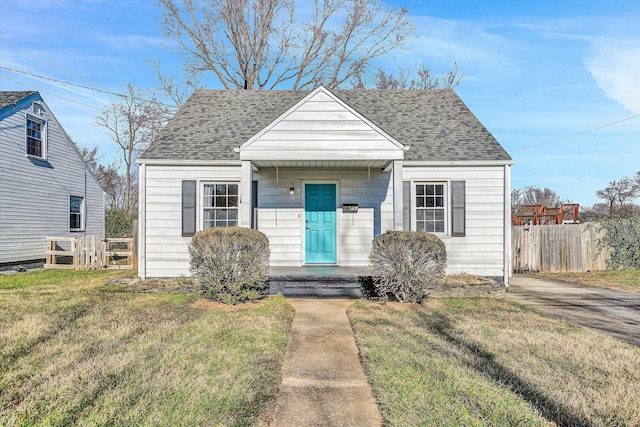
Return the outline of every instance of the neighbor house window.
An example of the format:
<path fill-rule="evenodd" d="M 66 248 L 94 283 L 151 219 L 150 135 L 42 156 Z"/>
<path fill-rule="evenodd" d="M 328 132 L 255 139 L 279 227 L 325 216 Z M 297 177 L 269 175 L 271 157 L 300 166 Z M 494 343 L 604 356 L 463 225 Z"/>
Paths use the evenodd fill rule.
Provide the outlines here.
<path fill-rule="evenodd" d="M 71 196 L 69 206 L 69 226 L 72 231 L 82 230 L 83 228 L 82 214 L 83 210 L 83 197 Z"/>
<path fill-rule="evenodd" d="M 230 183 L 217 183 L 213 184 L 204 184 L 203 211 L 203 228 L 205 229 L 214 227 L 237 226 L 238 222 L 238 197 L 239 185 Z"/>
<path fill-rule="evenodd" d="M 46 122 L 27 117 L 26 124 L 26 154 L 33 157 L 44 158 L 46 157 L 45 135 L 44 131 L 45 123 Z"/>
<path fill-rule="evenodd" d="M 446 228 L 445 220 L 446 216 L 446 206 L 445 183 L 417 183 L 415 189 L 416 225 L 416 230 L 434 233 L 444 233 Z"/>

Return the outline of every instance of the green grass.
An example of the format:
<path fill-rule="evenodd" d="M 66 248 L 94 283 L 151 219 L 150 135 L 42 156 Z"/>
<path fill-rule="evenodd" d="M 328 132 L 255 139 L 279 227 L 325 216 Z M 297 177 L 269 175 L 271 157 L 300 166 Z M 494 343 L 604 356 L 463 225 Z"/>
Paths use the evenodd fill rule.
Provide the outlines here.
<path fill-rule="evenodd" d="M 614 271 L 606 271 L 579 273 L 537 273 L 533 275 L 537 277 L 546 278 L 591 286 L 599 287 L 631 293 L 640 294 L 640 270 L 618 270 Z"/>
<path fill-rule="evenodd" d="M 194 296 L 131 293 L 122 291 L 122 287 L 104 284 L 110 279 L 123 276 L 123 272 L 80 272 L 46 270 L 0 277 L 0 426 L 139 425 L 235 425 L 253 425 L 262 409 L 274 397 L 280 383 L 279 373 L 286 345 L 286 336 L 293 313 L 291 308 L 283 298 L 271 298 L 263 302 L 232 310 L 203 310 L 188 307 Z"/>
<path fill-rule="evenodd" d="M 359 301 L 349 311 L 364 365 L 386 422 L 390 426 L 510 426 L 577 425 L 640 426 L 640 349 L 567 323 L 550 319 L 522 306 L 500 299 L 480 298 L 434 299 L 426 306 L 413 307 Z"/>

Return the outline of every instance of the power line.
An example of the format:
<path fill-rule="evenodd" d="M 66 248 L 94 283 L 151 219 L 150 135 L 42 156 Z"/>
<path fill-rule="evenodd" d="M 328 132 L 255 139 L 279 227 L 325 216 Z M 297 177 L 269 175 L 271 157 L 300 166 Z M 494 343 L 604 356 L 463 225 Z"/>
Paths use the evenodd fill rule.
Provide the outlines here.
<path fill-rule="evenodd" d="M 119 96 L 120 97 L 124 97 L 124 95 L 119 93 L 114 92 L 96 88 L 80 84 L 70 82 L 50 77 L 27 72 L 4 66 L 0 64 L 0 68 L 13 72 L 25 75 L 50 81 L 67 85 L 77 87 L 111 95 Z"/>
<path fill-rule="evenodd" d="M 102 111 L 102 109 L 93 105 L 88 104 L 78 101 L 44 90 L 40 89 L 35 86 L 27 84 L 3 75 L 0 75 L 0 77 L 7 79 L 19 84 L 29 87 L 33 88 L 38 91 L 63 99 L 67 101 L 100 111 Z"/>
<path fill-rule="evenodd" d="M 80 84 L 45 76 L 19 70 L 6 66 L 0 65 L 0 69 L 3 69 L 20 74 L 27 75 L 27 76 L 37 78 L 62 84 L 98 92 L 119 97 L 125 99 L 129 98 L 124 94 Z M 172 109 L 175 108 L 175 105 L 168 104 L 157 100 L 151 100 L 137 97 L 133 97 L 132 99 L 145 102 L 154 102 L 165 106 Z"/>
<path fill-rule="evenodd" d="M 531 148 L 551 143 L 571 138 L 577 136 L 592 132 L 603 128 L 608 127 L 630 120 L 640 117 L 640 114 L 606 124 L 587 130 L 566 136 L 550 140 L 543 142 L 522 147 L 509 150 L 510 152 L 522 150 Z"/>

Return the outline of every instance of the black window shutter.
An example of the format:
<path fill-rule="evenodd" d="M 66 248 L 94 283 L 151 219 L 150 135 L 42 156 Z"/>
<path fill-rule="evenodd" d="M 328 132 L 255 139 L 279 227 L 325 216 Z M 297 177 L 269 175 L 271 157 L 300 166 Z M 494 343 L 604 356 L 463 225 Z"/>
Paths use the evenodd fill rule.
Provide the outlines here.
<path fill-rule="evenodd" d="M 462 237 L 466 235 L 465 202 L 465 181 L 451 181 L 451 202 L 452 210 L 451 214 L 452 228 L 452 237 Z"/>
<path fill-rule="evenodd" d="M 403 181 L 403 231 L 410 231 L 411 229 L 411 181 Z"/>
<path fill-rule="evenodd" d="M 257 214 L 256 209 L 258 206 L 258 180 L 252 181 L 251 200 L 252 200 L 251 207 L 251 227 L 257 230 Z"/>
<path fill-rule="evenodd" d="M 195 180 L 184 180 L 182 183 L 182 236 L 185 237 L 193 236 L 196 231 L 196 197 L 197 185 Z"/>

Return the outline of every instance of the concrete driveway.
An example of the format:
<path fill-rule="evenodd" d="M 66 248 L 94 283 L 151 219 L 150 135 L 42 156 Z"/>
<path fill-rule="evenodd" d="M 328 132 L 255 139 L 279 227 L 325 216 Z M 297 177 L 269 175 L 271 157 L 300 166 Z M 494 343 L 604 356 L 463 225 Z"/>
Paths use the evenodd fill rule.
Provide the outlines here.
<path fill-rule="evenodd" d="M 515 275 L 510 280 L 510 288 L 507 294 L 508 298 L 534 307 L 540 311 L 555 318 L 573 322 L 630 343 L 640 346 L 640 295 L 619 292 L 606 289 L 576 285 L 535 278 L 523 275 Z"/>

